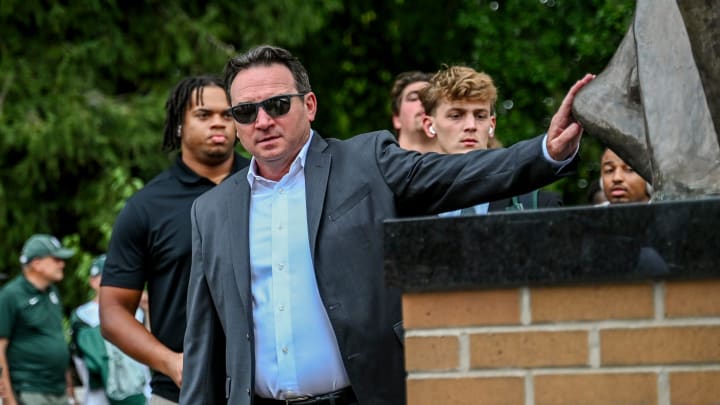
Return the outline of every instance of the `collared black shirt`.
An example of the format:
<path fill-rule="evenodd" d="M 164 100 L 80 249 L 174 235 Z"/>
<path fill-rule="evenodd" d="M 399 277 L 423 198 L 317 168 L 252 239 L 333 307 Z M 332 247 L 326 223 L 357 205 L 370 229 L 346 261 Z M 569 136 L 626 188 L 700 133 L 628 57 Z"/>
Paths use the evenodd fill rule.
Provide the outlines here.
<path fill-rule="evenodd" d="M 174 165 L 154 178 L 142 189 L 130 198 L 116 220 L 110 242 L 101 285 L 140 290 L 147 284 L 149 298 L 151 329 L 159 341 L 175 352 L 183 352 L 183 339 L 186 326 L 186 298 L 191 262 L 191 229 L 190 212 L 192 204 L 197 197 L 215 186 L 213 182 L 197 174 L 184 164 L 179 154 Z M 152 379 L 153 393 L 178 403 L 179 390 L 168 376 L 155 372 Z M 231 175 L 250 164 L 248 160 L 235 153 Z"/>

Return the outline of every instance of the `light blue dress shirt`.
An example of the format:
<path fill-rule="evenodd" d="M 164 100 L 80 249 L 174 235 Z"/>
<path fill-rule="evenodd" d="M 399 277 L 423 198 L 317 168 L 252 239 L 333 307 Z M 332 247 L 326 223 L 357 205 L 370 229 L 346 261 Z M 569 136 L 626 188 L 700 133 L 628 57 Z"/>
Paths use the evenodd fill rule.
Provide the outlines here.
<path fill-rule="evenodd" d="M 293 162 L 288 173 L 277 182 L 265 179 L 257 174 L 255 158 L 251 162 L 247 179 L 251 188 L 250 216 L 249 220 L 251 281 L 255 343 L 255 391 L 260 397 L 282 399 L 327 393 L 350 385 L 331 323 L 319 293 L 310 250 L 307 221 L 304 167 L 308 149 L 313 135 L 312 130 L 310 137 Z"/>
<path fill-rule="evenodd" d="M 476 215 L 484 215 L 488 213 L 489 203 L 482 203 L 472 207 Z M 457 210 L 449 211 L 438 214 L 439 217 L 452 217 L 461 216 L 463 210 L 459 209 Z"/>

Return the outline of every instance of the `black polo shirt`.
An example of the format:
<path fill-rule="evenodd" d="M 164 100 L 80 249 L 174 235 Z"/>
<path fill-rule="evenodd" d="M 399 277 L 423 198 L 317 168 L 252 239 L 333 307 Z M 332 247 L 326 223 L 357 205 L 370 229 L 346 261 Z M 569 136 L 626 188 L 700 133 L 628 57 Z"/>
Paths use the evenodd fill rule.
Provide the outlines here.
<path fill-rule="evenodd" d="M 183 339 L 186 326 L 186 300 L 191 262 L 191 227 L 190 212 L 192 204 L 197 197 L 216 185 L 208 179 L 199 176 L 183 163 L 179 155 L 174 165 L 151 180 L 148 184 L 129 199 L 115 222 L 109 246 L 101 284 L 105 286 L 142 290 L 147 282 L 150 311 L 151 330 L 158 340 L 172 350 L 178 352 L 183 352 Z M 179 390 L 168 376 L 155 372 L 151 382 L 153 393 L 178 403 Z M 231 175 L 247 166 L 249 161 L 235 153 Z"/>

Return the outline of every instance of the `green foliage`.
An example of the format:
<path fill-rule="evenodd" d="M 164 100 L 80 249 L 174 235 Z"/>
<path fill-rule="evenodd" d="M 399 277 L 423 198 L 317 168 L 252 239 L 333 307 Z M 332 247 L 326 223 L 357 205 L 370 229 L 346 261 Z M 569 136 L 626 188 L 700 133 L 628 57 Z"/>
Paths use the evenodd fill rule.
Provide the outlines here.
<path fill-rule="evenodd" d="M 258 2 L 149 0 L 144 2 L 3 0 L 0 7 L 0 140 L 0 272 L 17 274 L 19 249 L 30 234 L 44 231 L 60 237 L 80 252 L 67 264 L 63 292 L 68 309 L 87 299 L 87 272 L 91 258 L 107 249 L 111 226 L 125 199 L 168 165 L 173 156 L 160 152 L 165 98 L 176 81 L 189 74 L 220 73 L 228 57 L 257 44 L 270 43 L 290 48 L 306 65 L 319 100 L 319 114 L 313 126 L 324 136 L 346 138 L 360 132 L 391 127 L 389 91 L 396 74 L 408 70 L 436 71 L 442 64 L 467 64 L 493 75 L 500 90 L 498 134 L 507 145 L 543 132 L 567 89 L 586 72 L 601 72 L 629 26 L 634 2 L 627 0 L 552 0 L 498 1 L 476 0 L 376 0 L 357 2 L 334 0 L 266 0 Z M 577 177 L 551 186 L 564 192 L 566 203 L 584 202 L 582 186 L 597 172 L 598 146 L 586 139 L 581 153 L 585 161 Z"/>
<path fill-rule="evenodd" d="M 87 282 L 82 274 L 87 259 L 105 251 L 114 219 L 126 198 L 170 163 L 172 157 L 160 152 L 165 100 L 170 89 L 182 76 L 201 73 L 220 73 L 229 56 L 259 41 L 291 46 L 303 42 L 308 32 L 322 28 L 326 14 L 342 6 L 336 0 L 316 0 L 304 2 L 269 0 L 240 5 L 236 1 L 208 5 L 204 2 L 157 1 L 120 3 L 109 1 L 88 0 L 73 2 L 7 0 L 0 5 L 0 119 L 0 227 L 3 231 L 0 260 L 0 271 L 14 275 L 19 272 L 18 255 L 23 242 L 33 233 L 48 232 L 73 243 L 80 253 L 67 264 L 64 294 L 67 307 L 73 307 L 85 299 Z"/>
<path fill-rule="evenodd" d="M 600 73 L 611 57 L 630 23 L 633 9 L 633 2 L 612 0 L 587 0 L 565 1 L 542 0 L 518 2 L 468 1 L 478 7 L 469 7 L 459 17 L 459 22 L 473 31 L 474 44 L 467 63 L 492 75 L 499 89 L 497 135 L 507 145 L 544 132 L 571 85 L 586 73 Z M 580 171 L 580 177 L 555 183 L 549 187 L 563 193 L 566 202 L 571 204 L 584 203 L 584 188 L 588 182 L 583 177 L 590 174 L 584 166 Z M 586 144 L 582 153 L 585 162 L 595 162 L 596 146 Z"/>
<path fill-rule="evenodd" d="M 463 11 L 464 3 L 458 0 L 440 2 L 432 0 L 396 1 L 373 0 L 362 2 L 347 2 L 345 7 L 332 13 L 325 28 L 310 35 L 307 41 L 296 48 L 295 52 L 305 65 L 310 73 L 313 90 L 318 94 L 319 112 L 314 126 L 325 137 L 347 138 L 358 133 L 374 130 L 391 128 L 389 92 L 395 76 L 402 71 L 413 70 L 436 71 L 442 62 L 460 61 L 472 44 L 472 37 L 470 32 L 457 24 L 458 15 Z"/>

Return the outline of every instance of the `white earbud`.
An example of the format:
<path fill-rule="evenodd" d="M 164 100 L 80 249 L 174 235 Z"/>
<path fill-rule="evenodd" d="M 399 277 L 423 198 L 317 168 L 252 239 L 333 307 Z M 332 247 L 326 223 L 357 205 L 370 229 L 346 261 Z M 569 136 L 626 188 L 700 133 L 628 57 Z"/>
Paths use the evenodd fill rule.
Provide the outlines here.
<path fill-rule="evenodd" d="M 493 137 L 494 129 L 494 127 L 492 126 L 490 126 L 488 132 L 491 137 Z"/>
<path fill-rule="evenodd" d="M 430 126 L 429 128 L 429 132 L 434 135 L 436 135 L 436 131 L 433 126 Z"/>
<path fill-rule="evenodd" d="M 177 137 L 180 138 L 182 134 L 182 125 L 178 125 L 177 130 Z"/>

